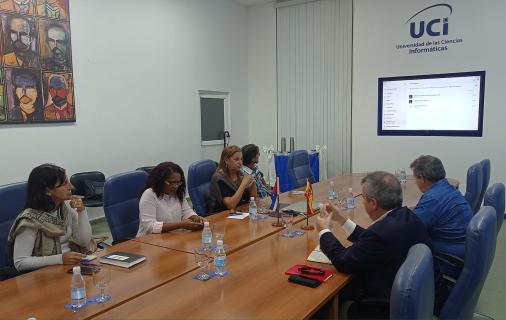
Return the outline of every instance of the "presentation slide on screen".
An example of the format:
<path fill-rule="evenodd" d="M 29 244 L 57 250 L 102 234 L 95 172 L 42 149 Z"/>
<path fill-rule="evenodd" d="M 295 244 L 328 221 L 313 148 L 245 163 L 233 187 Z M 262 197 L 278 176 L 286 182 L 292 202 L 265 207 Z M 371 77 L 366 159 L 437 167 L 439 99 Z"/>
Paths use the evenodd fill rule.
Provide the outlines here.
<path fill-rule="evenodd" d="M 477 130 L 479 119 L 480 87 L 480 76 L 468 76 L 466 77 L 458 77 L 385 81 L 383 85 L 382 100 L 383 105 L 382 112 L 382 130 Z"/>

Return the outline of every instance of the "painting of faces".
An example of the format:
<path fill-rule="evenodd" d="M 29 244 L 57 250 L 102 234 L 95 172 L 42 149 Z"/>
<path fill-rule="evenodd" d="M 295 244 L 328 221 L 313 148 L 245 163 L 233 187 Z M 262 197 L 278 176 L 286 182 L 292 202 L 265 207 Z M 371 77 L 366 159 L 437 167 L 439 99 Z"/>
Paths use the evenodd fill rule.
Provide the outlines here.
<path fill-rule="evenodd" d="M 74 93 L 68 0 L 0 0 L 0 124 L 71 122 L 76 122 L 76 114 L 74 100 Z"/>

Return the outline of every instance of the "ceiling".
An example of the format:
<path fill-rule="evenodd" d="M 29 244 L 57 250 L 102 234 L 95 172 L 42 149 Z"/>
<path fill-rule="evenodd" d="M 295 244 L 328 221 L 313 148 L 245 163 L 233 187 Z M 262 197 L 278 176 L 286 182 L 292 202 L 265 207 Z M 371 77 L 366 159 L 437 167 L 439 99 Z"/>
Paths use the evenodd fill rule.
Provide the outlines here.
<path fill-rule="evenodd" d="M 252 6 L 260 4 L 271 3 L 274 1 L 272 0 L 234 0 L 237 2 L 243 5 L 248 6 Z"/>

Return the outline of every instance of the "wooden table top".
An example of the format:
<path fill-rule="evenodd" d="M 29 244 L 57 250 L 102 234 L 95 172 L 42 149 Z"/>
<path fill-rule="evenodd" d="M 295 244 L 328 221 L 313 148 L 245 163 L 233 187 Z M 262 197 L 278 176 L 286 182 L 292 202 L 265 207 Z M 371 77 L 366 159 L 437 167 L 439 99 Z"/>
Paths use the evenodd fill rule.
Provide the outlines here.
<path fill-rule="evenodd" d="M 0 286 L 0 319 L 26 319 L 32 317 L 39 319 L 82 318 L 87 318 L 117 306 L 122 303 L 197 268 L 193 255 L 134 241 L 127 241 L 104 250 L 97 255 L 103 255 L 116 251 L 124 251 L 141 254 L 147 257 L 146 261 L 128 269 L 114 266 L 102 265 L 111 269 L 111 281 L 105 292 L 112 296 L 111 300 L 102 305 L 91 304 L 76 313 L 65 308 L 64 305 L 70 303 L 70 286 L 72 274 L 66 271 L 73 266 L 67 265 L 55 265 L 40 269 L 2 282 Z M 93 287 L 92 277 L 84 275 L 88 298 L 98 293 L 99 289 Z"/>
<path fill-rule="evenodd" d="M 225 232 L 224 241 L 229 247 L 227 252 L 232 253 L 245 247 L 268 236 L 283 230 L 283 227 L 273 227 L 272 224 L 276 219 L 271 217 L 258 221 L 251 221 L 247 218 L 239 220 L 227 218 L 230 211 L 225 211 L 206 217 L 210 222 L 211 229 L 216 223 L 225 223 Z M 177 230 L 173 232 L 158 234 L 151 234 L 138 238 L 132 240 L 185 252 L 193 253 L 195 248 L 201 245 L 201 231 L 195 231 Z M 213 243 L 214 241 L 214 231 L 213 233 Z M 298 217 L 298 221 L 302 219 Z"/>
<path fill-rule="evenodd" d="M 229 246 L 227 267 L 231 274 L 222 279 L 213 279 L 206 282 L 200 282 L 192 279 L 197 267 L 192 252 L 201 242 L 201 232 L 179 232 L 149 235 L 113 246 L 98 255 L 102 255 L 115 251 L 125 251 L 145 255 L 147 260 L 129 269 L 111 266 L 111 282 L 105 291 L 112 296 L 112 300 L 101 305 L 92 304 L 74 314 L 63 306 L 70 302 L 70 288 L 71 274 L 66 272 L 71 266 L 56 265 L 47 267 L 0 283 L 0 318 L 89 318 L 97 316 L 102 319 L 119 318 L 308 318 L 322 305 L 334 296 L 349 279 L 348 275 L 338 273 L 331 265 L 324 265 L 335 272 L 333 277 L 316 289 L 309 288 L 288 282 L 284 272 L 291 266 L 297 263 L 312 264 L 305 260 L 319 242 L 317 230 L 309 231 L 303 236 L 290 239 L 281 236 L 282 228 L 271 226 L 274 218 L 258 221 L 227 219 L 228 211 L 209 216 L 210 224 L 226 222 L 225 243 Z M 343 215 L 365 228 L 372 223 L 363 207 L 360 182 L 364 174 L 352 174 L 332 179 L 337 189 L 346 191 L 350 185 L 356 197 L 356 209 L 342 211 Z M 421 195 L 413 178 L 409 176 L 404 191 L 404 205 L 414 208 Z M 328 180 L 313 185 L 314 202 L 327 202 Z M 304 195 L 288 192 L 280 195 L 280 202 L 288 204 L 305 200 Z M 350 245 L 342 228 L 337 227 L 332 231 L 345 246 Z M 92 287 L 92 277 L 85 276 L 88 297 L 97 294 L 99 290 Z M 299 226 L 304 223 L 303 218 L 298 216 Z M 453 185 L 458 186 L 458 181 L 449 179 Z M 314 217 L 309 220 L 313 225 Z"/>
<path fill-rule="evenodd" d="M 243 319 L 247 318 L 276 319 L 308 318 L 339 291 L 348 281 L 349 275 L 338 273 L 333 266 L 307 262 L 306 258 L 319 242 L 317 230 L 313 230 L 300 237 L 286 238 L 277 233 L 244 248 L 227 257 L 227 269 L 231 273 L 222 279 L 216 278 L 203 282 L 193 279 L 194 272 L 185 275 L 141 296 L 98 316 L 97 319 L 120 319 L 125 318 L 142 319 L 165 318 L 190 318 Z M 310 288 L 289 282 L 284 272 L 297 263 L 319 266 L 333 270 L 334 274 L 329 280 L 317 288 Z M 161 303 L 161 299 L 169 303 Z"/>

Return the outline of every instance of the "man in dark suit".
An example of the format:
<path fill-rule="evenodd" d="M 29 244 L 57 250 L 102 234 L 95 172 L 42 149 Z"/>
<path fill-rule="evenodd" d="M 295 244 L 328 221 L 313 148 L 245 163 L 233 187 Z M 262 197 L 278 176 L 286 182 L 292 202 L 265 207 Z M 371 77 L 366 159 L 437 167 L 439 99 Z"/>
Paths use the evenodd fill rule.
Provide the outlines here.
<path fill-rule="evenodd" d="M 328 204 L 317 218 L 317 227 L 320 232 L 320 248 L 329 258 L 338 271 L 345 273 L 353 274 L 353 283 L 344 290 L 340 300 L 354 300 L 347 312 L 350 318 L 389 318 L 388 302 L 393 281 L 399 268 L 404 261 L 411 246 L 418 243 L 424 243 L 430 247 L 430 238 L 423 223 L 407 208 L 402 206 L 402 191 L 400 183 L 394 175 L 386 172 L 375 172 L 369 174 L 362 179 L 362 190 L 363 204 L 368 215 L 374 222 L 366 229 L 343 217 L 335 206 Z M 330 230 L 334 222 L 341 226 L 348 235 L 348 240 L 353 243 L 350 247 L 346 248 L 337 240 Z M 371 303 L 372 300 L 377 301 L 383 301 L 383 303 Z"/>

